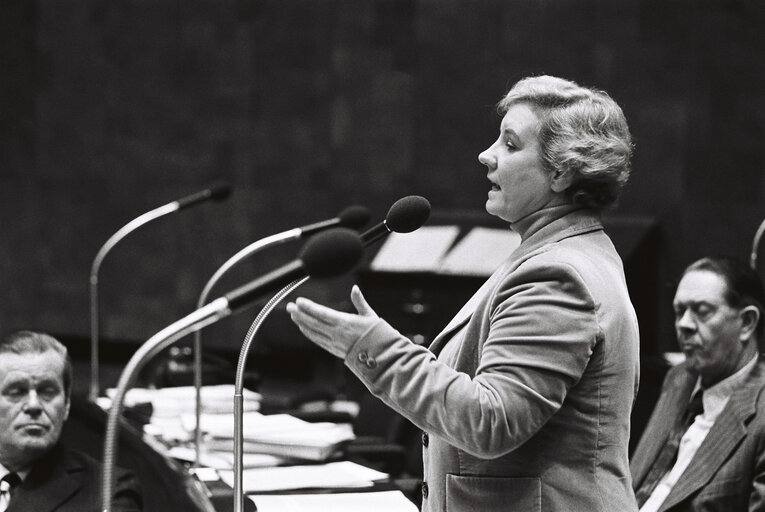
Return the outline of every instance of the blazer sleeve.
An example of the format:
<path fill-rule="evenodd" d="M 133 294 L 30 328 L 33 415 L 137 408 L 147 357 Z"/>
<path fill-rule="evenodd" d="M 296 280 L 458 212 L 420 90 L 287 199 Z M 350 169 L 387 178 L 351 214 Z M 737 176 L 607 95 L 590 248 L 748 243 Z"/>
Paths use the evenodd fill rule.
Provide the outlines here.
<path fill-rule="evenodd" d="M 537 258 L 539 262 L 523 264 L 502 280 L 483 312 L 483 318 L 470 320 L 481 326 L 468 331 L 462 343 L 477 347 L 479 360 L 475 377 L 457 371 L 438 361 L 431 352 L 410 342 L 382 320 L 356 342 L 346 357 L 346 363 L 373 393 L 419 427 L 437 434 L 450 444 L 478 457 L 491 458 L 509 453 L 534 435 L 561 406 L 568 390 L 581 378 L 600 334 L 595 312 L 596 307 L 584 281 L 573 266 L 554 261 L 550 258 Z"/>
<path fill-rule="evenodd" d="M 751 492 L 749 498 L 749 502 L 748 511 L 755 512 L 765 510 L 765 429 L 761 425 L 756 432 L 758 441 L 756 449 L 757 450 L 754 458 L 752 484 Z M 762 407 L 761 400 L 758 400 L 758 415 L 762 413 Z"/>

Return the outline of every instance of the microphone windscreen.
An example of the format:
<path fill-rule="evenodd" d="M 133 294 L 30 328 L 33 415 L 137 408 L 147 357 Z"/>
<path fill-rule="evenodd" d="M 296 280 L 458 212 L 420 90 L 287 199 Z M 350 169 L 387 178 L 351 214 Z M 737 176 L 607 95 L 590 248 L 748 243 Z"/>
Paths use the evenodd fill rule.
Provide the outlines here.
<path fill-rule="evenodd" d="M 369 222 L 371 215 L 368 209 L 362 206 L 354 205 L 345 209 L 337 215 L 340 221 L 340 225 L 348 228 L 359 229 Z"/>
<path fill-rule="evenodd" d="M 210 198 L 215 201 L 221 201 L 227 199 L 231 194 L 232 190 L 231 186 L 227 183 L 222 181 L 215 181 L 208 189 L 210 192 Z"/>
<path fill-rule="evenodd" d="M 300 251 L 299 258 L 302 262 L 307 274 L 312 277 L 333 277 L 349 271 L 360 260 L 363 250 L 363 245 L 359 233 L 349 228 L 335 228 L 330 230 L 320 233 L 309 239 Z"/>
<path fill-rule="evenodd" d="M 391 206 L 385 220 L 387 226 L 390 231 L 400 233 L 408 233 L 417 230 L 428 220 L 431 210 L 431 206 L 428 200 L 421 196 L 412 195 L 400 199 Z"/>

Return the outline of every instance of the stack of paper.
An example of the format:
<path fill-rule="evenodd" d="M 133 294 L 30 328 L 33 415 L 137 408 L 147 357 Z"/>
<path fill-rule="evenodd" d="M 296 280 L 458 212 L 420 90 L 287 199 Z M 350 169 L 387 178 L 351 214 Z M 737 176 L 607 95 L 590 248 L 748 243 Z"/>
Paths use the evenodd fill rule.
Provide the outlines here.
<path fill-rule="evenodd" d="M 234 453 L 230 450 L 226 451 L 218 451 L 212 450 L 203 442 L 200 452 L 199 461 L 200 466 L 220 470 L 231 470 L 233 466 Z M 272 467 L 294 463 L 296 462 L 292 459 L 265 454 L 253 453 L 244 453 L 242 458 L 243 468 Z M 167 451 L 167 455 L 177 460 L 184 461 L 190 463 L 196 462 L 196 449 L 189 444 L 170 447 Z"/>
<path fill-rule="evenodd" d="M 317 461 L 325 460 L 335 453 L 342 444 L 354 438 L 352 426 L 348 424 L 322 423 L 311 423 L 287 414 L 264 415 L 257 412 L 250 412 L 243 415 L 243 443 L 244 453 L 265 454 L 291 459 L 299 459 Z M 201 429 L 205 435 L 205 450 L 212 452 L 233 452 L 233 437 L 234 417 L 229 414 L 204 414 L 200 421 Z M 195 417 L 185 414 L 180 420 L 186 429 L 193 430 Z"/>
<path fill-rule="evenodd" d="M 247 469 L 243 471 L 242 482 L 244 492 L 249 494 L 278 491 L 312 489 L 364 488 L 373 486 L 374 482 L 387 480 L 389 475 L 349 461 L 344 461 L 324 464 L 284 466 L 285 467 Z M 230 486 L 234 487 L 234 478 L 233 471 L 219 471 L 221 479 Z"/>
<path fill-rule="evenodd" d="M 132 388 L 127 391 L 124 398 L 124 407 L 130 407 L 138 404 L 151 403 L 153 411 L 153 417 L 177 417 L 185 413 L 194 413 L 196 405 L 196 389 L 192 386 L 179 386 L 155 389 L 141 388 Z M 234 385 L 215 385 L 213 386 L 202 386 L 201 393 L 202 411 L 206 413 L 233 413 Z M 243 403 L 245 411 L 255 411 L 259 410 L 262 397 L 259 393 L 249 390 L 243 389 Z M 109 401 L 103 400 L 102 408 L 108 408 L 116 390 L 110 389 L 105 391 Z"/>
<path fill-rule="evenodd" d="M 329 512 L 418 512 L 418 508 L 399 491 L 384 491 L 377 492 L 326 494 L 263 495 L 249 496 L 252 501 L 256 504 L 258 512 Z"/>

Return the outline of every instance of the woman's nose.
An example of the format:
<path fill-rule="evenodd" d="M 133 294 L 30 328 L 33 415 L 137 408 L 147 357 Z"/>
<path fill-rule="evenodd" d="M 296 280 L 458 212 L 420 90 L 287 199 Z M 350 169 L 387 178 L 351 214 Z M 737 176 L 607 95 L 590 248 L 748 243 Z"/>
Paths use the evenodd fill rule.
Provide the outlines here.
<path fill-rule="evenodd" d="M 494 160 L 491 154 L 491 146 L 478 155 L 478 159 L 480 163 L 488 167 L 492 167 Z"/>

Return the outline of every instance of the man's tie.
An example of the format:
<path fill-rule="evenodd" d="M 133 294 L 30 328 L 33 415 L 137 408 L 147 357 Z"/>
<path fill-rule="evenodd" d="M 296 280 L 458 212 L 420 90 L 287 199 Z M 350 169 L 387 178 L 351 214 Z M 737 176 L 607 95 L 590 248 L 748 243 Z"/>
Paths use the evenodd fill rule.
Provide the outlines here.
<path fill-rule="evenodd" d="M 18 485 L 21 481 L 20 477 L 14 471 L 5 475 L 0 481 L 0 512 L 4 512 L 8 507 L 10 503 L 11 495 L 13 488 Z"/>
<path fill-rule="evenodd" d="M 696 416 L 703 413 L 702 390 L 698 390 L 694 395 L 687 407 L 683 415 L 674 427 L 670 434 L 666 444 L 663 447 L 647 474 L 642 483 L 635 493 L 638 505 L 641 508 L 651 495 L 659 482 L 673 466 L 676 460 L 681 439 L 688 429 L 693 423 Z"/>

